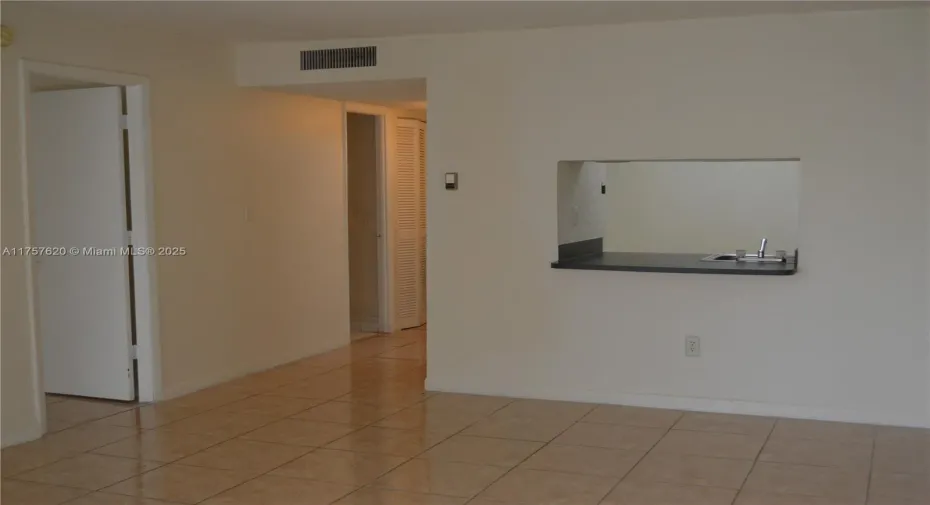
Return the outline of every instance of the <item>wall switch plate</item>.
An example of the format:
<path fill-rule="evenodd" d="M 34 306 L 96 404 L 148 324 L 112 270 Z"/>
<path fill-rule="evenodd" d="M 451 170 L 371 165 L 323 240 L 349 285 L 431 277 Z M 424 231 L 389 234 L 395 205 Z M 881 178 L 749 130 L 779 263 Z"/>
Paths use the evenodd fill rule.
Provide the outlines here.
<path fill-rule="evenodd" d="M 687 336 L 685 341 L 686 345 L 685 351 L 685 355 L 689 357 L 696 357 L 700 356 L 701 352 L 700 341 L 700 337 L 696 336 Z"/>

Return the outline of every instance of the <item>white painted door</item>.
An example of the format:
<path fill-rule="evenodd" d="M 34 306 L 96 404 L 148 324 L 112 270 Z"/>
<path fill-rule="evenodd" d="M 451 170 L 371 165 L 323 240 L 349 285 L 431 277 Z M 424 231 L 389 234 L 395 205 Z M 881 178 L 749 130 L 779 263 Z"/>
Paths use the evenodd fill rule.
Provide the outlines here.
<path fill-rule="evenodd" d="M 420 325 L 421 254 L 420 250 L 419 146 L 418 121 L 401 119 L 398 123 L 396 139 L 397 173 L 396 179 L 395 266 L 394 282 L 395 286 L 395 310 L 396 326 L 402 329 Z"/>
<path fill-rule="evenodd" d="M 38 328 L 42 348 L 45 392 L 132 401 L 135 397 L 131 351 L 131 325 L 128 258 L 118 252 L 126 243 L 127 217 L 125 187 L 123 134 L 121 128 L 122 103 L 120 87 L 100 88 L 34 93 L 29 112 L 28 158 L 34 245 L 47 247 L 80 248 L 82 253 L 36 257 L 35 261 L 37 290 Z M 92 255 L 84 248 L 93 248 L 105 255 Z"/>

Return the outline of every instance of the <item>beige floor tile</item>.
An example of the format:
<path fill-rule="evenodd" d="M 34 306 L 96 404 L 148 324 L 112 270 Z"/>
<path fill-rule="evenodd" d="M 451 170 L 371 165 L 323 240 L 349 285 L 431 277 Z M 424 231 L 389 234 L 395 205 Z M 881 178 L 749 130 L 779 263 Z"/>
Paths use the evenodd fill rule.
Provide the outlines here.
<path fill-rule="evenodd" d="M 705 432 L 673 430 L 663 437 L 652 451 L 656 453 L 664 453 L 753 460 L 758 455 L 766 439 L 764 435 L 745 435 L 726 433 Z"/>
<path fill-rule="evenodd" d="M 16 479 L 54 485 L 91 490 L 97 490 L 114 484 L 158 467 L 160 463 L 135 459 L 122 458 L 93 454 L 82 454 L 63 460 L 16 476 Z"/>
<path fill-rule="evenodd" d="M 142 407 L 103 418 L 94 422 L 97 424 L 128 427 L 144 429 L 152 429 L 193 416 L 201 412 L 199 408 L 155 405 L 148 405 Z"/>
<path fill-rule="evenodd" d="M 235 413 L 215 411 L 210 411 L 169 424 L 165 425 L 160 429 L 182 433 L 211 434 L 231 438 L 251 431 L 270 424 L 278 420 L 278 417 L 243 413 Z"/>
<path fill-rule="evenodd" d="M 759 456 L 759 461 L 833 467 L 851 470 L 868 470 L 872 456 L 872 444 L 868 442 L 832 442 L 817 440 L 783 438 L 768 441 Z"/>
<path fill-rule="evenodd" d="M 243 399 L 251 395 L 250 394 L 220 385 L 216 387 L 204 389 L 187 395 L 164 402 L 158 405 L 170 407 L 181 407 L 185 408 L 198 409 L 202 412 Z"/>
<path fill-rule="evenodd" d="M 926 437 L 923 432 L 914 430 L 908 431 L 903 430 L 893 431 L 887 429 L 880 433 L 875 443 L 873 466 L 875 471 L 883 473 L 910 473 L 930 475 L 930 437 Z"/>
<path fill-rule="evenodd" d="M 0 471 L 5 478 L 22 472 L 43 466 L 76 454 L 76 452 L 60 446 L 49 444 L 43 439 L 14 446 L 4 448 L 0 457 Z"/>
<path fill-rule="evenodd" d="M 394 348 L 379 355 L 384 358 L 417 360 L 424 362 L 426 361 L 426 348 L 416 345 L 408 345 L 403 347 Z"/>
<path fill-rule="evenodd" d="M 204 505 L 327 505 L 355 490 L 356 486 L 326 482 L 317 482 L 303 479 L 266 475 L 255 479 L 222 493 L 204 502 Z"/>
<path fill-rule="evenodd" d="M 864 471 L 848 471 L 835 468 L 760 462 L 755 465 L 744 486 L 745 490 L 773 493 L 782 493 L 848 499 L 865 500 L 868 481 L 868 473 Z"/>
<path fill-rule="evenodd" d="M 75 423 L 85 422 L 110 416 L 118 413 L 136 408 L 137 404 L 131 403 L 124 404 L 90 400 L 70 398 L 47 405 L 46 414 L 48 418 L 66 422 Z"/>
<path fill-rule="evenodd" d="M 440 393 L 425 400 L 424 404 L 432 408 L 449 410 L 479 414 L 490 414 L 498 410 L 511 403 L 514 399 L 510 398 L 491 396 L 446 393 Z"/>
<path fill-rule="evenodd" d="M 599 505 L 730 505 L 736 494 L 735 490 L 702 486 L 687 485 L 652 482 L 621 482 Z"/>
<path fill-rule="evenodd" d="M 752 467 L 753 461 L 669 454 L 648 454 L 627 476 L 624 480 L 632 482 L 662 482 L 676 484 L 695 485 L 733 489 L 739 489 Z"/>
<path fill-rule="evenodd" d="M 507 417 L 499 417 L 495 415 L 478 421 L 464 430 L 462 434 L 469 435 L 531 441 L 549 442 L 572 425 L 574 421 L 566 420 L 539 418 Z"/>
<path fill-rule="evenodd" d="M 302 420 L 340 423 L 360 427 L 373 423 L 395 413 L 398 409 L 384 408 L 378 406 L 347 402 L 332 401 L 309 409 L 291 417 Z"/>
<path fill-rule="evenodd" d="M 42 439 L 43 443 L 68 451 L 79 452 L 87 451 L 136 435 L 139 431 L 134 428 L 86 424 L 48 435 Z"/>
<path fill-rule="evenodd" d="M 602 405 L 595 408 L 583 418 L 583 422 L 590 423 L 613 424 L 652 428 L 670 428 L 682 416 L 682 412 L 671 410 L 628 406 Z"/>
<path fill-rule="evenodd" d="M 796 438 L 843 442 L 849 441 L 872 442 L 875 437 L 875 427 L 868 425 L 821 421 L 797 419 L 779 419 L 776 423 L 771 435 L 771 439 Z"/>
<path fill-rule="evenodd" d="M 3 480 L 0 484 L 0 503 L 7 505 L 58 505 L 89 492 L 85 490 L 30 482 L 10 480 Z"/>
<path fill-rule="evenodd" d="M 256 395 L 218 408 L 218 411 L 225 412 L 233 412 L 274 417 L 287 417 L 301 412 L 324 402 L 319 400 L 266 395 Z"/>
<path fill-rule="evenodd" d="M 361 429 L 329 444 L 328 448 L 352 451 L 412 457 L 417 455 L 443 440 L 446 435 L 414 430 L 403 430 L 373 426 Z"/>
<path fill-rule="evenodd" d="M 329 371 L 333 370 L 333 367 L 321 365 L 305 359 L 278 366 L 272 372 L 286 376 L 293 382 L 304 380 L 320 375 Z"/>
<path fill-rule="evenodd" d="M 324 449 L 318 449 L 272 471 L 271 475 L 275 475 L 362 486 L 371 483 L 394 468 L 407 461 L 407 457 Z"/>
<path fill-rule="evenodd" d="M 902 498 L 896 498 L 884 496 L 871 496 L 867 502 L 867 505 L 926 505 L 926 500 L 910 500 Z"/>
<path fill-rule="evenodd" d="M 577 445 L 610 448 L 637 451 L 648 451 L 659 441 L 666 432 L 664 428 L 648 428 L 622 425 L 589 423 L 579 422 L 572 426 L 553 441 L 554 444 L 567 445 Z"/>
<path fill-rule="evenodd" d="M 93 420 L 80 420 L 82 421 L 54 418 L 47 418 L 47 433 L 53 433 L 89 422 L 93 422 Z"/>
<path fill-rule="evenodd" d="M 223 383 L 221 386 L 222 390 L 244 395 L 249 395 L 264 394 L 291 383 L 301 380 L 306 379 L 306 377 L 301 377 L 293 379 L 276 376 L 253 376 L 251 375 Z"/>
<path fill-rule="evenodd" d="M 542 447 L 542 443 L 535 442 L 456 435 L 434 447 L 425 453 L 423 457 L 432 461 L 448 461 L 481 464 L 508 467 L 514 467 Z"/>
<path fill-rule="evenodd" d="M 466 499 L 446 496 L 417 493 L 379 488 L 366 488 L 357 491 L 336 502 L 335 505 L 462 505 L 466 504 Z"/>
<path fill-rule="evenodd" d="M 739 494 L 733 505 L 863 505 L 862 499 L 841 498 L 837 498 L 818 496 L 812 496 L 792 494 L 786 494 L 766 493 L 744 489 Z"/>
<path fill-rule="evenodd" d="M 74 501 L 67 502 L 67 505 L 183 505 L 176 502 L 170 502 L 159 500 L 98 492 L 83 496 Z"/>
<path fill-rule="evenodd" d="M 547 445 L 531 456 L 518 467 L 520 468 L 555 471 L 571 473 L 576 473 L 620 478 L 630 471 L 643 456 L 646 452 L 593 447 L 558 445 Z"/>
<path fill-rule="evenodd" d="M 160 430 L 147 431 L 132 437 L 97 449 L 92 452 L 99 454 L 167 463 L 172 462 L 227 440 L 225 436 L 213 434 L 194 434 L 168 431 Z"/>
<path fill-rule="evenodd" d="M 283 444 L 313 447 L 321 447 L 350 433 L 356 429 L 352 426 L 336 423 L 329 423 L 291 419 L 284 419 L 243 435 L 243 439 Z"/>
<path fill-rule="evenodd" d="M 457 411 L 452 408 L 431 406 L 423 404 L 416 404 L 389 416 L 376 423 L 377 426 L 400 429 L 415 429 L 448 434 L 453 434 L 480 420 L 483 416 L 469 411 Z"/>
<path fill-rule="evenodd" d="M 428 394 L 424 392 L 414 391 L 398 391 L 375 389 L 362 389 L 353 391 L 337 398 L 338 401 L 357 403 L 380 406 L 386 408 L 395 408 L 399 410 L 416 404 L 428 398 Z"/>
<path fill-rule="evenodd" d="M 930 503 L 930 479 L 927 475 L 909 474 L 897 474 L 872 472 L 871 479 L 870 496 L 921 501 L 925 503 Z"/>
<path fill-rule="evenodd" d="M 344 380 L 332 381 L 321 377 L 317 378 L 309 379 L 279 387 L 268 392 L 268 394 L 272 395 L 297 398 L 314 399 L 320 402 L 331 400 L 351 392 L 353 388 L 351 381 Z"/>
<path fill-rule="evenodd" d="M 251 472 L 258 474 L 266 473 L 307 453 L 312 449 L 308 447 L 268 443 L 238 439 L 232 439 L 182 459 L 177 463 L 184 465 Z"/>
<path fill-rule="evenodd" d="M 199 467 L 186 466 L 171 464 L 132 478 L 110 487 L 104 489 L 103 492 L 191 504 L 197 503 L 242 483 L 249 479 L 252 475 L 248 473 Z"/>
<path fill-rule="evenodd" d="M 506 472 L 507 468 L 467 463 L 414 459 L 402 465 L 376 481 L 375 486 L 422 493 L 470 498 L 477 494 L 499 478 Z"/>
<path fill-rule="evenodd" d="M 708 413 L 688 412 L 676 423 L 673 429 L 680 430 L 701 431 L 750 435 L 759 435 L 766 436 L 770 434 L 775 424 L 775 419 L 766 417 L 726 414 Z"/>
<path fill-rule="evenodd" d="M 906 443 L 913 444 L 930 445 L 930 429 L 925 428 L 895 427 L 883 426 L 877 427 L 876 440 L 877 443 Z"/>
<path fill-rule="evenodd" d="M 67 396 L 51 394 L 46 394 L 45 396 L 47 405 L 64 401 L 68 399 Z"/>
<path fill-rule="evenodd" d="M 481 493 L 480 498 L 508 503 L 531 505 L 560 504 L 583 505 L 596 505 L 617 483 L 618 479 L 606 477 L 526 469 L 515 469 L 493 484 L 486 490 Z"/>
<path fill-rule="evenodd" d="M 594 404 L 560 401 L 521 399 L 508 404 L 493 414 L 495 418 L 534 418 L 574 422 L 581 419 L 595 408 Z"/>

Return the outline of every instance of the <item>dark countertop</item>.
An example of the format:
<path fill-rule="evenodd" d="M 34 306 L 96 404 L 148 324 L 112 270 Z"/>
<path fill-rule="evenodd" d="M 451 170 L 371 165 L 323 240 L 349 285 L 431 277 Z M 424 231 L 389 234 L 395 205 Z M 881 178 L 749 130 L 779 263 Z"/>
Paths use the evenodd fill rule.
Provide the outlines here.
<path fill-rule="evenodd" d="M 561 269 L 629 271 L 710 274 L 749 275 L 793 275 L 797 270 L 796 258 L 789 256 L 787 263 L 715 262 L 706 262 L 700 260 L 710 254 L 629 253 L 615 252 L 606 252 L 564 259 L 551 264 L 552 268 Z"/>

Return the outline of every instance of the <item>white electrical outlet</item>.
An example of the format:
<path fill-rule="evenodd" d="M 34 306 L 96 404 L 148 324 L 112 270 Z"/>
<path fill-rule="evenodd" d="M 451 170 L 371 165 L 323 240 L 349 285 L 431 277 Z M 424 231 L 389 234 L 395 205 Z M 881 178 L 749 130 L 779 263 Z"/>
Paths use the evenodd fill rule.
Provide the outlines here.
<path fill-rule="evenodd" d="M 695 357 L 700 356 L 701 352 L 700 341 L 700 337 L 696 336 L 686 336 L 686 342 L 685 355 L 689 357 Z"/>

